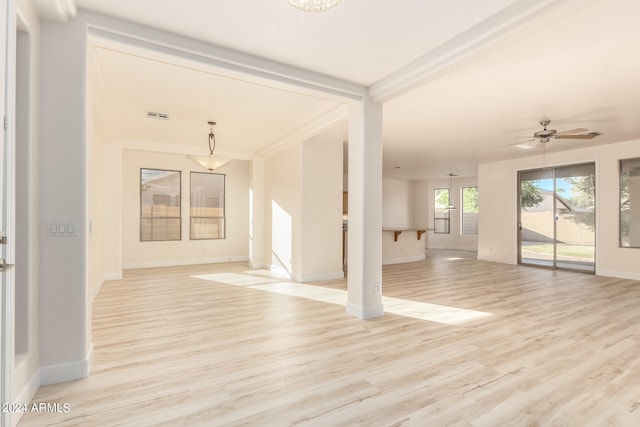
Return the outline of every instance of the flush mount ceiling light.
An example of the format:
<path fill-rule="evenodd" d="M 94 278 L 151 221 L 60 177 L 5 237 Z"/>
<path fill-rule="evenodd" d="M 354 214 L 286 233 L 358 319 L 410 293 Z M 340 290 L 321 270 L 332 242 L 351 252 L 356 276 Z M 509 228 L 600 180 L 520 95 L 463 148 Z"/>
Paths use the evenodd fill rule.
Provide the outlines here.
<path fill-rule="evenodd" d="M 301 10 L 310 12 L 314 12 L 325 11 L 337 5 L 341 0 L 288 0 L 291 5 Z"/>
<path fill-rule="evenodd" d="M 215 135 L 213 131 L 213 126 L 217 124 L 212 121 L 207 122 L 210 126 L 210 131 L 208 137 L 208 144 L 210 153 L 209 156 L 186 156 L 197 163 L 201 166 L 210 171 L 213 171 L 222 167 L 229 163 L 232 160 L 222 157 L 213 155 L 215 148 L 216 143 L 215 139 Z"/>

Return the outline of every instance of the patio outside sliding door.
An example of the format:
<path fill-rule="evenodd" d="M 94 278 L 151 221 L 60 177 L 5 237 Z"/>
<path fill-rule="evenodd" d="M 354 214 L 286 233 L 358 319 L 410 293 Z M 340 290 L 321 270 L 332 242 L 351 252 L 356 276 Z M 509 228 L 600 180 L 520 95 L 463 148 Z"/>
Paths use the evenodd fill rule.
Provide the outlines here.
<path fill-rule="evenodd" d="M 595 164 L 587 164 L 556 167 L 519 172 L 519 263 L 524 264 L 591 272 L 595 272 Z"/>

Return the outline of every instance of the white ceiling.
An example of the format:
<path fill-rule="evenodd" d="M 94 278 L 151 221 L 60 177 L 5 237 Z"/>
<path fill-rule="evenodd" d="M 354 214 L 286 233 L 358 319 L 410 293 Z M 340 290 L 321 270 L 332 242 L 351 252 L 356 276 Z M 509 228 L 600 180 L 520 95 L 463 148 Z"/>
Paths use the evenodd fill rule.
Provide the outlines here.
<path fill-rule="evenodd" d="M 506 146 L 517 141 L 516 136 L 530 135 L 541 128 L 537 122 L 545 116 L 552 120 L 551 128 L 561 130 L 580 127 L 603 133 L 594 140 L 552 140 L 547 146 L 548 151 L 640 138 L 640 28 L 637 24 L 640 3 L 635 0 L 483 0 L 405 0 L 397 3 L 386 0 L 343 0 L 335 9 L 320 13 L 305 13 L 292 8 L 286 0 L 184 0 L 180 2 L 161 0 L 76 0 L 77 7 L 110 15 L 133 22 L 368 87 L 410 76 L 417 66 L 450 56 L 454 58 L 421 74 L 413 84 L 392 93 L 384 103 L 384 176 L 414 179 L 444 177 L 450 172 L 466 176 L 476 175 L 477 163 L 539 153 Z M 207 120 L 215 120 L 219 150 L 244 157 L 286 138 L 313 121 L 341 107 L 337 100 L 221 75 L 214 70 L 195 69 L 178 62 L 174 64 L 119 50 L 96 47 L 97 62 L 104 85 L 106 114 L 118 139 L 185 146 L 185 151 L 206 147 Z M 171 118 L 167 123 L 144 118 L 145 111 L 167 112 Z M 458 48 L 467 53 L 456 56 Z"/>

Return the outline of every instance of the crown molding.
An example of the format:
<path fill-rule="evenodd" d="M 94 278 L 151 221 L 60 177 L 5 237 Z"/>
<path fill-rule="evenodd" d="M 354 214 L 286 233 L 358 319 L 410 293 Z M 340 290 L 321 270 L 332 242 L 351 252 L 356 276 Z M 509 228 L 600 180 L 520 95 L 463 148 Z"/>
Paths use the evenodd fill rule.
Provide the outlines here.
<path fill-rule="evenodd" d="M 32 0 L 35 7 L 41 17 L 45 19 L 61 22 L 66 22 L 70 19 L 75 17 L 77 12 L 76 4 L 74 0 Z"/>
<path fill-rule="evenodd" d="M 542 0 L 538 1 L 520 0 L 516 2 L 423 55 L 412 62 L 383 78 L 369 87 L 369 95 L 374 102 L 384 102 L 401 95 L 423 84 L 447 69 L 461 62 L 496 41 L 516 27 L 546 11 L 575 0 Z"/>
<path fill-rule="evenodd" d="M 344 102 L 361 100 L 367 94 L 367 87 L 308 70 L 280 63 L 220 46 L 154 29 L 85 10 L 81 10 L 79 14 L 87 20 L 90 41 L 93 45 L 163 61 L 167 61 L 192 68 L 212 72 L 224 76 L 258 84 L 267 84 L 272 87 L 329 100 Z"/>
<path fill-rule="evenodd" d="M 266 157 L 294 144 L 308 140 L 348 120 L 349 110 L 348 105 L 343 104 L 318 118 L 307 122 L 292 132 L 255 153 L 257 157 Z"/>
<path fill-rule="evenodd" d="M 140 140 L 124 139 L 119 143 L 122 147 L 124 149 L 162 153 L 183 155 L 202 156 L 206 156 L 210 154 L 208 150 L 200 148 L 178 144 L 172 144 L 160 143 L 153 141 Z M 242 152 L 243 151 L 221 150 L 216 149 L 215 154 L 235 160 L 251 160 L 253 157 L 252 153 Z"/>

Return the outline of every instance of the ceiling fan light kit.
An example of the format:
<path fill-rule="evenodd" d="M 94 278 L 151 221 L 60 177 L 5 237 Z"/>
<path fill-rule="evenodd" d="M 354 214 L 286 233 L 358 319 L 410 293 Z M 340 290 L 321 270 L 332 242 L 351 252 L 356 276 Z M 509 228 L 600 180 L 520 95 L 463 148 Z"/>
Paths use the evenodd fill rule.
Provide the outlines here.
<path fill-rule="evenodd" d="M 290 4 L 298 9 L 308 12 L 318 12 L 325 11 L 336 6 L 342 0 L 288 0 Z"/>
<path fill-rule="evenodd" d="M 552 121 L 548 119 L 543 119 L 539 122 L 542 127 L 543 125 L 543 130 L 535 132 L 532 137 L 523 143 L 508 144 L 508 146 L 513 146 L 524 149 L 529 149 L 533 147 L 525 143 L 528 142 L 537 142 L 541 143 L 543 147 L 547 143 L 552 139 L 565 139 L 588 140 L 601 135 L 601 133 L 592 131 L 590 132 L 585 128 L 579 128 L 561 131 L 558 131 L 554 129 L 548 129 L 547 127 Z"/>

